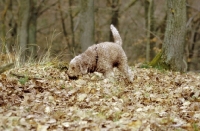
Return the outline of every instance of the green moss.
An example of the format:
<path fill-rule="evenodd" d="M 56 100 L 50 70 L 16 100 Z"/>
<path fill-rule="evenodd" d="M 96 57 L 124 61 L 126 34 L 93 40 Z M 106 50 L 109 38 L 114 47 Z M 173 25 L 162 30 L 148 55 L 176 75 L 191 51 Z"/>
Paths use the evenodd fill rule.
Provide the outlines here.
<path fill-rule="evenodd" d="M 140 68 L 150 68 L 151 66 L 149 64 L 145 63 L 141 65 Z"/>
<path fill-rule="evenodd" d="M 148 66 L 161 70 L 169 70 L 170 69 L 170 65 L 168 65 L 168 64 L 164 62 L 163 58 L 162 60 L 163 51 L 161 50 L 154 58 L 148 65 Z"/>
<path fill-rule="evenodd" d="M 20 84 L 25 85 L 25 83 L 30 79 L 26 76 L 24 77 L 23 77 L 18 80 L 20 83 Z"/>

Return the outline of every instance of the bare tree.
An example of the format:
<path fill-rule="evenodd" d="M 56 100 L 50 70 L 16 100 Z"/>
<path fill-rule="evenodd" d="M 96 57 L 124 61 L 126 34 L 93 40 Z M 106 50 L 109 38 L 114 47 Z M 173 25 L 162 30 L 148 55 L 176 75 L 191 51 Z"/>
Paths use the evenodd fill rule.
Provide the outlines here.
<path fill-rule="evenodd" d="M 108 1 L 108 5 L 110 5 L 112 13 L 111 11 L 111 24 L 116 25 L 114 26 L 118 28 L 119 24 L 119 19 L 118 21 L 119 15 L 119 2 L 120 4 L 119 0 L 108 0 L 107 3 Z M 111 41 L 115 40 L 113 38 L 112 32 L 110 32 L 110 36 L 108 37 L 110 37 L 110 41 Z"/>
<path fill-rule="evenodd" d="M 4 4 L 4 8 L 1 14 L 0 23 L 0 30 L 1 28 L 0 35 L 0 43 L 2 43 L 0 47 L 1 47 L 1 51 L 4 53 L 7 51 L 5 50 L 6 44 L 5 40 L 6 34 L 6 19 L 7 13 L 10 7 L 11 7 L 11 2 L 13 1 L 10 0 L 6 0 L 8 1 L 3 2 L 5 1 L 2 1 L 2 4 Z"/>
<path fill-rule="evenodd" d="M 166 27 L 164 40 L 162 50 L 150 63 L 150 65 L 154 66 L 159 64 L 160 65 L 165 68 L 170 69 L 174 71 L 178 71 L 182 72 L 186 71 L 187 65 L 187 64 L 184 59 L 185 38 L 186 34 L 186 0 L 167 0 L 167 23 Z"/>
<path fill-rule="evenodd" d="M 188 66 L 188 70 L 198 70 L 199 68 L 200 62 L 199 64 L 200 56 L 200 41 L 199 43 L 200 37 L 200 31 L 199 33 L 200 25 L 200 11 L 199 9 L 192 6 L 193 1 L 187 1 L 187 18 L 188 16 L 187 28 L 188 32 L 187 33 L 187 38 L 188 38 L 186 43 L 186 47 L 188 59 L 187 58 Z"/>
<path fill-rule="evenodd" d="M 72 0 L 69 0 L 69 15 L 70 23 L 71 37 L 71 45 L 75 45 L 73 46 L 76 47 L 75 44 L 75 40 L 74 27 L 73 17 L 72 12 Z M 72 51 L 72 50 L 71 49 L 71 51 Z"/>
<path fill-rule="evenodd" d="M 53 6 L 54 6 L 58 3 L 57 1 L 51 4 L 47 4 L 48 1 L 46 0 L 40 1 L 40 2 L 36 0 L 31 0 L 23 1 L 21 0 L 19 5 L 20 5 L 19 20 L 19 22 L 20 20 L 18 29 L 19 33 L 19 39 L 20 47 L 22 54 L 22 61 L 23 61 L 27 58 L 25 57 L 35 58 L 37 55 L 36 50 L 37 52 L 37 21 L 38 17 L 48 10 Z M 46 4 L 48 5 L 44 6 L 42 6 Z"/>
<path fill-rule="evenodd" d="M 163 57 L 162 57 L 165 63 L 169 65 L 172 70 L 179 71 L 183 72 L 184 71 L 186 67 L 186 63 L 183 58 L 184 56 L 185 41 L 186 29 L 186 0 L 175 0 L 177 1 L 172 0 L 168 0 L 167 3 L 167 9 L 168 7 L 167 13 L 168 17 L 167 20 L 167 24 L 163 46 Z"/>
<path fill-rule="evenodd" d="M 36 42 L 37 38 L 37 20 L 38 14 L 36 6 L 37 4 L 37 0 L 30 0 L 30 15 L 29 26 L 28 41 L 29 45 L 28 46 L 29 52 L 32 58 L 33 58 L 37 55 L 36 54 L 37 45 L 36 47 L 37 40 Z"/>
<path fill-rule="evenodd" d="M 19 42 L 21 54 L 21 60 L 23 63 L 26 59 L 26 53 L 28 41 L 28 26 L 30 10 L 30 0 L 20 0 L 20 6 L 19 19 L 20 17 L 19 21 L 20 19 L 19 28 Z"/>
<path fill-rule="evenodd" d="M 71 50 L 71 46 L 69 41 L 68 34 L 66 28 L 65 20 L 63 12 L 61 6 L 62 2 L 61 4 L 61 0 L 59 0 L 58 3 L 59 14 L 60 14 L 62 28 L 65 39 L 65 41 L 67 45 L 69 50 Z"/>
<path fill-rule="evenodd" d="M 93 44 L 94 44 L 94 0 L 80 0 L 81 7 L 80 22 L 80 32 L 81 30 L 80 39 L 81 47 L 82 51 L 85 51 L 87 48 L 89 46 Z"/>
<path fill-rule="evenodd" d="M 155 43 L 150 40 L 153 39 L 154 35 L 153 37 L 152 32 L 154 32 L 154 0 L 145 0 L 145 5 L 144 3 L 145 11 L 145 18 L 146 22 L 147 36 L 146 51 L 146 61 L 149 62 L 154 56 L 154 52 L 153 48 L 155 44 Z"/>

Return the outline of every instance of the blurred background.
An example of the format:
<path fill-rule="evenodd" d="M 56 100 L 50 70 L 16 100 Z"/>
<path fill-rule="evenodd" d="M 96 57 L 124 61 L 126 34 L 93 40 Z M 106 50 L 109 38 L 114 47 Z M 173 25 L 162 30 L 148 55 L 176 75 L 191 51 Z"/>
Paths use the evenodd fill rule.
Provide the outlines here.
<path fill-rule="evenodd" d="M 84 24 L 83 17 L 81 17 L 81 12 L 88 6 L 85 6 L 83 0 L 15 0 L 17 1 L 9 0 L 0 0 L 0 51 L 1 55 L 0 64 L 7 59 L 5 54 L 15 54 L 19 53 L 22 47 L 27 51 L 26 55 L 35 59 L 37 59 L 45 55 L 64 61 L 70 61 L 70 59 L 82 52 L 81 40 L 81 25 Z M 129 64 L 133 65 L 150 61 L 159 52 L 162 47 L 162 43 L 164 36 L 167 12 L 166 4 L 166 0 L 88 0 L 92 2 L 92 10 L 93 14 L 86 17 L 93 17 L 94 25 L 94 44 L 106 41 L 113 41 L 113 40 L 110 30 L 110 24 L 114 24 L 118 29 L 123 41 L 123 47 L 128 57 Z M 187 0 L 187 33 L 186 40 L 185 55 L 188 65 L 188 71 L 196 71 L 200 70 L 200 0 Z M 146 48 L 147 42 L 151 44 L 150 56 L 147 61 L 146 52 Z M 20 44 L 22 43 L 26 43 L 26 45 Z"/>

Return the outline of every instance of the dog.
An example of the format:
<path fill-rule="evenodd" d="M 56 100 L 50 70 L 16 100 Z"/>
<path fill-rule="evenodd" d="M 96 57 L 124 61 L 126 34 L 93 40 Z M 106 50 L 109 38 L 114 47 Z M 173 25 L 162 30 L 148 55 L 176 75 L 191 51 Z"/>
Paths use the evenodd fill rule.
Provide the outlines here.
<path fill-rule="evenodd" d="M 113 74 L 113 68 L 116 67 L 119 69 L 128 80 L 129 82 L 133 82 L 133 76 L 131 70 L 128 65 L 127 62 L 127 57 L 122 47 L 122 40 L 118 31 L 111 23 L 110 28 L 113 35 L 114 41 L 115 42 L 104 42 L 94 45 L 90 46 L 86 51 L 79 55 L 75 57 L 70 61 L 69 66 L 67 73 L 70 79 L 71 78 L 77 78 L 77 77 L 88 73 L 97 72 L 103 73 L 104 77 L 108 77 Z"/>

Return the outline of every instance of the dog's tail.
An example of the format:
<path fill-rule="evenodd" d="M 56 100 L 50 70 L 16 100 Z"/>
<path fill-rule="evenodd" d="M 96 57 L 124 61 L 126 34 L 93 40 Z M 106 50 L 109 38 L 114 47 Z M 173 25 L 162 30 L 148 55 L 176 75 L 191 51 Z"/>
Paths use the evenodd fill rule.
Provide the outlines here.
<path fill-rule="evenodd" d="M 114 42 L 120 45 L 122 45 L 122 40 L 118 31 L 111 23 L 110 28 L 114 38 Z"/>

